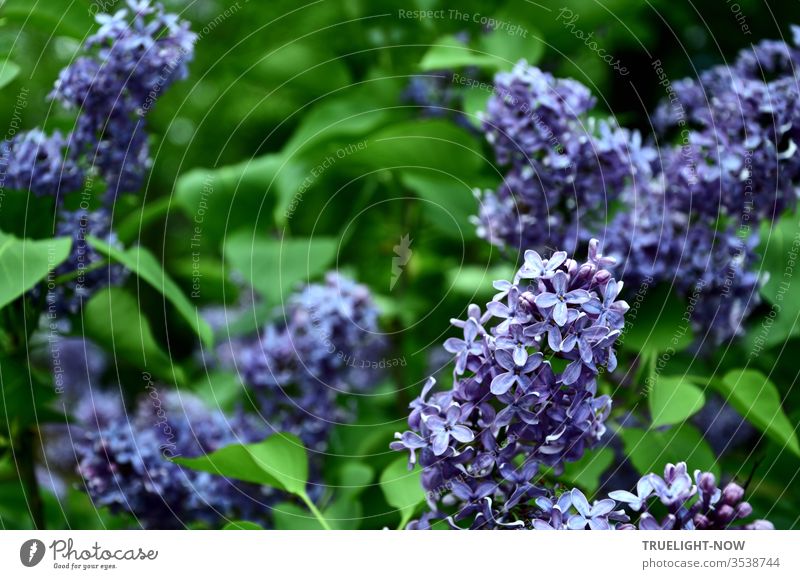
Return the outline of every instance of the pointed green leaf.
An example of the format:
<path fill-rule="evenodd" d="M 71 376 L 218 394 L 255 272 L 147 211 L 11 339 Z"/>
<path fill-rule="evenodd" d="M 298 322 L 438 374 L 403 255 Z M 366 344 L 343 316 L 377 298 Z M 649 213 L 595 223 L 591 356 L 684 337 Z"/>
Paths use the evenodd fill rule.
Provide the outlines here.
<path fill-rule="evenodd" d="M 604 447 L 591 452 L 587 452 L 581 459 L 575 462 L 569 462 L 564 464 L 564 472 L 560 475 L 559 479 L 573 486 L 578 486 L 590 493 L 594 493 L 600 485 L 600 478 L 606 470 L 610 467 L 614 460 L 614 453 L 610 448 Z"/>
<path fill-rule="evenodd" d="M 246 445 L 236 444 L 227 446 L 204 456 L 193 458 L 180 457 L 173 460 L 177 463 L 193 469 L 261 485 L 269 486 L 304 497 L 308 474 L 308 461 L 305 449 L 298 438 L 290 434 L 277 433 L 260 442 Z"/>
<path fill-rule="evenodd" d="M 719 465 L 713 452 L 699 432 L 691 426 L 685 424 L 665 430 L 624 429 L 620 431 L 626 453 L 637 470 L 642 474 L 653 473 L 662 473 L 666 463 L 686 462 L 690 472 L 699 469 L 712 472 L 718 476 L 720 472 Z"/>
<path fill-rule="evenodd" d="M 20 67 L 10 60 L 6 60 L 4 63 L 0 64 L 0 89 L 4 88 L 7 85 L 14 80 L 20 71 Z"/>
<path fill-rule="evenodd" d="M 281 304 L 285 295 L 299 283 L 313 278 L 324 272 L 335 259 L 338 243 L 335 239 L 326 237 L 304 238 L 288 238 L 281 240 L 254 237 L 252 233 L 242 232 L 233 234 L 225 241 L 224 252 L 232 267 L 239 271 L 266 300 L 271 305 Z"/>
<path fill-rule="evenodd" d="M 651 387 L 648 398 L 653 427 L 676 424 L 682 422 L 700 410 L 705 403 L 705 397 L 702 390 L 684 378 L 676 377 L 657 376 Z"/>
<path fill-rule="evenodd" d="M 454 36 L 446 36 L 439 39 L 424 55 L 419 65 L 421 71 L 436 71 L 473 66 L 494 69 L 501 67 L 502 61 L 488 54 L 472 49 L 464 42 Z"/>
<path fill-rule="evenodd" d="M 391 506 L 399 510 L 402 522 L 406 523 L 410 520 L 419 504 L 424 501 L 425 497 L 421 483 L 421 471 L 416 467 L 412 472 L 407 469 L 408 462 L 406 458 L 398 458 L 383 471 L 380 478 L 380 485 L 387 502 Z"/>
<path fill-rule="evenodd" d="M 780 395 L 777 388 L 768 378 L 758 371 L 741 369 L 728 372 L 718 386 L 730 404 L 746 419 L 772 440 L 782 447 L 787 447 L 794 453 L 800 456 L 800 448 L 794 426 L 782 409 Z"/>
<path fill-rule="evenodd" d="M 367 486 L 371 483 L 375 474 L 373 468 L 367 464 L 353 461 L 343 464 L 339 472 L 339 485 L 336 490 L 338 496 L 349 500 L 353 500 L 366 490 Z"/>
<path fill-rule="evenodd" d="M 170 357 L 165 354 L 153 335 L 149 322 L 142 314 L 135 298 L 121 288 L 109 287 L 101 290 L 91 298 L 84 308 L 83 315 L 85 334 L 119 358 L 124 359 L 144 371 L 149 371 L 163 379 L 172 380 L 182 383 L 185 379 L 182 369 L 172 363 Z"/>
<path fill-rule="evenodd" d="M 263 526 L 262 528 L 259 524 L 248 521 L 233 521 L 226 524 L 223 528 L 223 530 L 263 530 Z"/>
<path fill-rule="evenodd" d="M 46 239 L 40 240 L 20 239 L 0 231 L 0 308 L 4 307 L 31 289 L 42 280 L 68 257 L 71 247 L 71 239 L 67 238 Z"/>
<path fill-rule="evenodd" d="M 114 247 L 103 241 L 94 237 L 87 236 L 87 240 L 96 250 L 110 259 L 123 265 L 159 292 L 170 301 L 181 315 L 196 332 L 207 348 L 213 347 L 213 333 L 209 325 L 200 315 L 197 309 L 164 270 L 154 256 L 145 247 L 135 246 L 124 250 Z"/>

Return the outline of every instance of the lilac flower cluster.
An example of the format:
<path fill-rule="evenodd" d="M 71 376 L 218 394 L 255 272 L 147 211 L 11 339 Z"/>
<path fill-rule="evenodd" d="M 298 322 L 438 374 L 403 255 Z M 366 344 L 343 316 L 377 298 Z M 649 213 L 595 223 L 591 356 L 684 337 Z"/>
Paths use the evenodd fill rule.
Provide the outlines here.
<path fill-rule="evenodd" d="M 90 234 L 117 246 L 116 237 L 110 228 L 109 207 L 119 193 L 139 190 L 150 162 L 144 122 L 145 114 L 172 83 L 186 75 L 186 64 L 192 57 L 195 35 L 188 30 L 188 23 L 147 0 L 127 0 L 129 10 L 120 10 L 113 15 L 99 14 L 96 18 L 101 28 L 83 44 L 81 55 L 62 71 L 50 96 L 66 107 L 78 111 L 73 131 L 64 137 L 58 131 L 49 136 L 37 129 L 19 135 L 9 142 L 0 143 L 0 185 L 57 199 L 58 220 L 55 235 L 73 237 L 72 255 L 56 270 L 57 275 L 76 274 L 55 291 L 59 311 L 73 313 L 100 287 L 122 283 L 126 275 L 122 266 L 97 267 L 103 260 L 84 238 Z M 106 187 L 105 205 L 100 210 L 90 211 L 93 176 L 101 175 Z M 61 203 L 66 195 L 83 189 L 79 212 L 68 212 Z"/>
<path fill-rule="evenodd" d="M 28 190 L 39 196 L 55 196 L 80 189 L 85 179 L 85 173 L 68 149 L 67 139 L 58 131 L 48 136 L 37 128 L 19 135 L 10 141 L 4 139 L 0 144 L 0 173 L 3 177 L 2 186 L 15 190 Z"/>
<path fill-rule="evenodd" d="M 655 530 L 726 530 L 731 529 L 766 530 L 775 528 L 769 521 L 757 520 L 745 524 L 742 520 L 752 515 L 752 507 L 744 499 L 744 489 L 733 481 L 721 489 L 716 484 L 716 477 L 710 472 L 695 471 L 693 480 L 687 472 L 687 464 L 666 464 L 663 477 L 650 473 L 639 479 L 635 492 L 618 490 L 610 493 L 608 498 L 590 503 L 579 489 L 564 490 L 558 497 L 551 495 L 536 498 L 531 509 L 530 527 L 537 530 Z M 663 518 L 650 512 L 654 503 L 666 513 Z M 630 522 L 638 513 L 638 527 Z"/>
<path fill-rule="evenodd" d="M 212 411 L 191 394 L 153 389 L 138 402 L 135 414 L 129 419 L 119 396 L 90 390 L 76 408 L 74 414 L 77 422 L 52 435 L 48 447 L 66 439 L 71 441 L 68 457 L 53 461 L 54 465 L 71 461 L 82 479 L 82 486 L 96 507 L 108 507 L 113 512 L 130 513 L 143 528 L 178 528 L 197 523 L 212 524 L 228 518 L 262 520 L 269 504 L 274 501 L 273 492 L 206 473 L 185 469 L 172 462 L 168 458 L 201 456 L 229 444 L 254 442 L 265 437 L 267 432 L 245 416 L 227 417 L 219 411 Z"/>
<path fill-rule="evenodd" d="M 665 172 L 672 177 L 668 181 L 668 194 L 682 210 L 712 220 L 724 213 L 738 218 L 743 212 L 751 213 L 755 219 L 776 219 L 786 210 L 796 208 L 800 178 L 800 157 L 797 153 L 797 144 L 800 140 L 800 101 L 796 72 L 800 59 L 800 27 L 792 26 L 793 46 L 777 41 L 764 41 L 742 51 L 730 66 L 715 66 L 695 79 L 687 79 L 674 84 L 675 98 L 659 107 L 654 116 L 656 126 L 664 137 L 689 123 L 693 128 L 682 147 L 671 150 L 665 163 Z"/>
<path fill-rule="evenodd" d="M 475 304 L 469 307 L 467 321 L 453 320 L 465 338 L 448 338 L 444 346 L 454 357 L 453 388 L 434 392 L 436 381 L 431 378 L 410 406 L 409 431 L 396 434 L 391 449 L 409 453 L 409 469 L 419 462 L 429 510 L 408 526 L 412 529 L 429 529 L 439 521 L 451 528 L 494 529 L 589 530 L 634 529 L 637 515 L 639 529 L 772 529 L 772 523 L 761 520 L 745 523 L 753 508 L 744 499 L 744 489 L 732 482 L 720 490 L 712 473 L 695 471 L 693 482 L 684 463 L 666 465 L 663 478 L 651 472 L 640 479 L 634 492 L 619 490 L 592 504 L 579 489 L 558 490 L 544 485 L 539 468 L 549 466 L 557 475 L 566 461 L 577 460 L 602 437 L 612 401 L 606 396 L 597 396 L 596 376 L 603 370 L 613 371 L 616 364 L 613 347 L 624 326 L 627 303 L 617 299 L 622 287 L 607 270 L 615 261 L 598 253 L 598 240 L 589 240 L 589 261 L 580 265 L 559 251 L 546 260 L 530 249 L 513 281 L 498 281 L 493 285 L 499 292 L 483 314 Z"/>
<path fill-rule="evenodd" d="M 129 271 L 120 264 L 108 261 L 106 257 L 93 248 L 87 238 L 91 236 L 117 248 L 122 247 L 111 227 L 108 211 L 101 209 L 93 212 L 80 210 L 73 212 L 61 211 L 55 233 L 56 237 L 69 237 L 73 240 L 71 252 L 67 260 L 58 266 L 54 272 L 57 277 L 66 275 L 69 279 L 57 285 L 48 298 L 58 311 L 64 313 L 78 313 L 84 304 L 101 287 L 122 285 L 128 277 Z"/>
<path fill-rule="evenodd" d="M 135 191 L 140 188 L 150 162 L 144 116 L 169 86 L 186 75 L 186 64 L 191 58 L 196 37 L 176 15 L 166 13 L 161 5 L 151 5 L 150 0 L 126 0 L 129 10 L 121 9 L 113 15 L 97 14 L 96 19 L 101 28 L 84 43 L 81 55 L 62 71 L 50 96 L 67 108 L 78 110 L 74 130 L 65 137 L 56 132 L 49 136 L 37 130 L 21 134 L 0 150 L 7 187 L 60 198 L 66 194 L 81 189 L 86 179 L 96 173 L 103 177 L 107 190 L 107 201 L 113 201 L 119 193 Z"/>
<path fill-rule="evenodd" d="M 62 71 L 50 96 L 65 106 L 79 111 L 73 135 L 76 150 L 101 174 L 107 186 L 109 199 L 114 199 L 119 193 L 139 190 L 150 161 L 144 117 L 155 102 L 172 83 L 187 76 L 186 64 L 191 59 L 196 35 L 189 31 L 188 24 L 173 14 L 167 14 L 160 5 L 151 6 L 148 0 L 127 0 L 129 10 L 120 10 L 113 15 L 101 14 L 96 18 L 101 28 L 86 40 L 84 54 Z"/>
<path fill-rule="evenodd" d="M 291 296 L 282 321 L 269 324 L 255 337 L 222 345 L 217 349 L 222 362 L 228 359 L 257 400 L 260 412 L 275 430 L 297 434 L 311 450 L 325 451 L 332 426 L 346 418 L 346 409 L 337 403 L 344 393 L 363 393 L 376 384 L 382 374 L 376 366 L 383 342 L 378 333 L 378 312 L 368 288 L 331 271 L 322 284 L 310 284 Z"/>
<path fill-rule="evenodd" d="M 581 265 L 560 251 L 545 259 L 532 250 L 525 253 L 525 262 L 512 281 L 495 282 L 498 293 L 483 313 L 477 305 L 470 305 L 467 320 L 452 322 L 463 331 L 464 338 L 449 338 L 444 347 L 455 356 L 454 385 L 448 390 L 433 392 L 435 381 L 429 380 L 419 398 L 412 402 L 408 432 L 397 434 L 392 449 L 409 451 L 411 466 L 418 461 L 423 468 L 422 479 L 431 511 L 416 524 L 426 526 L 434 519 L 450 518 L 454 524 L 477 528 L 523 524 L 528 502 L 547 493 L 532 482 L 543 464 L 560 470 L 564 462 L 577 460 L 605 433 L 604 421 L 610 410 L 610 398 L 596 395 L 596 376 L 604 369 L 615 369 L 614 342 L 620 334 L 628 304 L 616 298 L 622 287 L 605 268 L 612 262 L 598 253 L 597 241 L 591 240 L 589 260 Z"/>
<path fill-rule="evenodd" d="M 672 284 L 678 294 L 693 303 L 692 322 L 698 337 L 703 343 L 717 344 L 743 333 L 745 319 L 760 302 L 759 289 L 763 280 L 758 275 L 759 259 L 755 250 L 759 240 L 757 232 L 729 226 L 713 227 L 701 221 L 692 222 L 686 214 L 671 208 L 663 195 L 654 192 L 629 212 L 619 213 L 606 231 L 605 243 L 608 253 L 626 262 L 618 274 L 631 285 L 638 286 L 645 284 L 664 283 Z"/>
<path fill-rule="evenodd" d="M 655 157 L 654 150 L 643 144 L 639 133 L 619 127 L 613 119 L 599 120 L 588 116 L 596 103 L 587 87 L 572 79 L 559 79 L 521 61 L 511 71 L 495 76 L 495 90 L 488 103 L 484 121 L 484 132 L 495 153 L 497 162 L 509 168 L 498 190 L 483 192 L 480 197 L 481 205 L 478 221 L 480 234 L 495 244 L 526 248 L 559 247 L 572 251 L 582 242 L 587 241 L 586 232 L 598 232 L 609 217 L 611 205 L 628 189 L 648 182 L 651 177 L 651 164 Z"/>
<path fill-rule="evenodd" d="M 598 120 L 587 117 L 595 103 L 587 87 L 573 80 L 556 78 L 522 62 L 496 78 L 497 90 L 488 103 L 484 131 L 500 163 L 510 168 L 498 190 L 480 193 L 479 234 L 496 245 L 517 248 L 563 247 L 571 250 L 593 236 L 603 239 L 607 252 L 626 264 L 620 276 L 631 284 L 673 282 L 681 295 L 699 302 L 692 324 L 714 344 L 740 333 L 743 321 L 759 302 L 756 248 L 759 218 L 773 219 L 796 204 L 798 183 L 795 127 L 800 120 L 796 94 L 787 88 L 795 81 L 791 66 L 800 51 L 773 42 L 757 46 L 753 55 L 744 52 L 733 67 L 713 69 L 697 81 L 675 83 L 676 99 L 661 105 L 654 116 L 666 146 L 643 143 L 639 134 L 618 127 L 612 119 Z M 685 126 L 680 144 L 670 144 L 667 132 Z M 763 80 L 757 71 L 780 75 L 777 80 Z"/>

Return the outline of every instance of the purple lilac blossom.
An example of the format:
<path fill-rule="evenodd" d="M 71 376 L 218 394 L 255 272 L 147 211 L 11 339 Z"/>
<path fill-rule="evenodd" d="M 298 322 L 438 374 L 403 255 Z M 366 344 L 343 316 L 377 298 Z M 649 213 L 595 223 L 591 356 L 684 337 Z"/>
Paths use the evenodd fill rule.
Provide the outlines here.
<path fill-rule="evenodd" d="M 613 119 L 597 120 L 587 117 L 595 103 L 588 89 L 575 80 L 555 78 L 521 61 L 511 72 L 496 76 L 497 90 L 488 103 L 483 130 L 500 164 L 509 168 L 498 190 L 478 193 L 480 208 L 476 220 L 479 235 L 499 246 L 544 248 L 561 247 L 573 250 L 592 236 L 601 237 L 608 252 L 624 264 L 624 270 L 615 273 L 630 284 L 673 283 L 681 297 L 698 301 L 692 321 L 697 334 L 714 345 L 741 333 L 744 320 L 760 302 L 757 266 L 758 220 L 773 219 L 796 204 L 798 177 L 795 126 L 800 126 L 800 107 L 788 86 L 795 82 L 791 65 L 800 51 L 768 44 L 742 54 L 734 67 L 712 69 L 697 82 L 688 80 L 675 83 L 681 106 L 669 101 L 656 109 L 655 123 L 667 145 L 644 143 L 639 135 L 616 126 Z M 671 145 L 665 134 L 686 119 L 692 120 L 684 144 Z M 783 75 L 766 83 L 756 71 Z"/>
<path fill-rule="evenodd" d="M 196 35 L 189 31 L 189 25 L 173 14 L 166 13 L 161 5 L 147 1 L 127 0 L 128 7 L 113 14 L 98 14 L 96 19 L 100 27 L 84 44 L 81 55 L 61 72 L 50 96 L 67 108 L 77 110 L 78 114 L 70 146 L 86 158 L 87 163 L 101 175 L 106 183 L 108 199 L 113 200 L 120 193 L 139 190 L 150 163 L 145 122 L 146 115 L 158 99 L 175 81 L 185 78 L 188 64 L 192 57 Z"/>
<path fill-rule="evenodd" d="M 3 176 L 2 186 L 63 199 L 64 195 L 82 189 L 88 176 L 97 173 L 104 179 L 109 204 L 120 193 L 139 190 L 150 164 L 145 119 L 146 114 L 169 86 L 187 75 L 186 65 L 191 60 L 196 35 L 189 31 L 188 23 L 147 0 L 127 0 L 128 7 L 113 14 L 99 14 L 95 17 L 100 28 L 86 40 L 78 57 L 61 71 L 50 96 L 66 108 L 76 110 L 77 116 L 72 132 L 64 136 L 57 131 L 48 136 L 36 128 L 0 145 L 0 172 Z"/>
<path fill-rule="evenodd" d="M 612 118 L 599 120 L 588 115 L 595 105 L 595 100 L 586 86 L 572 79 L 559 79 L 520 60 L 511 72 L 499 73 L 495 78 L 495 91 L 489 100 L 483 122 L 485 136 L 493 148 L 498 163 L 508 169 L 498 190 L 479 192 L 480 210 L 477 222 L 480 234 L 494 244 L 525 248 L 559 247 L 572 251 L 587 240 L 586 232 L 598 232 L 610 217 L 611 207 L 627 188 L 636 188 L 651 179 L 651 163 L 655 157 L 655 150 L 643 144 L 639 134 L 620 127 Z"/>
<path fill-rule="evenodd" d="M 263 438 L 269 432 L 243 416 L 227 417 L 220 412 L 209 409 L 191 394 L 154 389 L 140 399 L 133 417 L 126 416 L 119 397 L 95 393 L 76 414 L 77 423 L 69 426 L 71 460 L 82 480 L 81 487 L 88 493 L 95 507 L 108 507 L 114 513 L 129 513 L 141 527 L 152 529 L 177 528 L 198 524 L 212 525 L 226 519 L 239 518 L 262 521 L 275 499 L 273 491 L 181 467 L 168 459 L 180 456 L 192 457 L 204 455 L 229 444 L 254 442 Z M 53 440 L 64 440 L 63 432 Z M 115 400 L 117 412 L 113 412 Z"/>
<path fill-rule="evenodd" d="M 58 130 L 49 136 L 36 128 L 17 136 L 11 140 L 0 143 L 0 174 L 4 180 L 0 184 L 0 189 L 5 188 L 30 191 L 38 196 L 49 196 L 58 197 L 80 189 L 85 179 L 84 171 L 79 165 L 68 145 L 68 140 Z"/>
<path fill-rule="evenodd" d="M 412 526 L 423 527 L 438 519 L 460 528 L 497 528 L 525 526 L 529 501 L 548 494 L 534 482 L 541 466 L 553 467 L 558 473 L 566 462 L 577 460 L 605 433 L 604 421 L 610 410 L 610 398 L 596 395 L 596 376 L 604 369 L 615 369 L 614 343 L 619 335 L 628 304 L 616 298 L 622 286 L 598 262 L 608 264 L 608 259 L 598 255 L 594 240 L 591 260 L 580 264 L 559 251 L 546 260 L 534 251 L 526 251 L 526 261 L 513 280 L 494 283 L 500 292 L 482 313 L 476 304 L 469 307 L 467 320 L 454 320 L 452 324 L 463 331 L 464 339 L 448 339 L 444 346 L 456 359 L 452 388 L 434 392 L 435 381 L 430 379 L 419 398 L 411 403 L 408 432 L 398 434 L 391 448 L 408 452 L 410 465 L 420 462 L 430 513 Z M 606 512 L 604 504 L 597 508 L 578 502 L 586 525 L 597 526 Z"/>
<path fill-rule="evenodd" d="M 688 474 L 686 462 L 675 464 L 668 464 L 665 468 L 663 477 L 650 473 L 640 479 L 635 493 L 624 491 L 609 492 L 609 497 L 623 505 L 632 518 L 639 513 L 639 528 L 643 530 L 681 530 L 772 529 L 774 525 L 764 520 L 743 521 L 751 516 L 753 508 L 744 499 L 745 490 L 733 481 L 721 488 L 717 487 L 715 475 L 695 469 L 693 477 Z M 653 515 L 650 511 L 653 504 L 659 504 L 666 515 Z"/>
<path fill-rule="evenodd" d="M 686 463 L 666 464 L 663 477 L 653 473 L 643 476 L 632 491 L 619 490 L 609 493 L 609 498 L 590 503 L 579 489 L 562 490 L 557 497 L 553 494 L 537 498 L 529 511 L 531 519 L 526 527 L 538 530 L 634 530 L 727 530 L 731 529 L 766 530 L 775 528 L 768 520 L 750 519 L 753 509 L 744 499 L 745 490 L 733 481 L 721 488 L 717 486 L 713 473 L 696 470 L 693 477 L 688 474 Z"/>
<path fill-rule="evenodd" d="M 347 402 L 354 402 L 353 395 L 366 394 L 383 376 L 378 359 L 383 350 L 383 341 L 378 332 L 378 312 L 368 288 L 338 274 L 330 272 L 323 283 L 307 285 L 289 297 L 286 310 L 278 321 L 268 324 L 254 337 L 232 339 L 217 347 L 222 366 L 231 366 L 253 394 L 262 417 L 277 431 L 292 433 L 300 437 L 308 448 L 320 452 L 326 450 L 331 427 L 349 417 Z"/>
<path fill-rule="evenodd" d="M 673 150 L 666 162 L 665 172 L 672 177 L 668 181 L 668 194 L 684 212 L 712 219 L 723 213 L 736 217 L 747 211 L 757 219 L 775 220 L 785 211 L 796 208 L 800 175 L 800 157 L 796 148 L 800 139 L 800 102 L 796 72 L 800 59 L 800 28 L 792 26 L 793 44 L 768 40 L 741 51 L 731 66 L 716 66 L 702 73 L 698 79 L 686 79 L 674 84 L 676 98 L 659 106 L 654 116 L 656 126 L 662 137 L 689 123 L 692 128 L 683 146 Z"/>

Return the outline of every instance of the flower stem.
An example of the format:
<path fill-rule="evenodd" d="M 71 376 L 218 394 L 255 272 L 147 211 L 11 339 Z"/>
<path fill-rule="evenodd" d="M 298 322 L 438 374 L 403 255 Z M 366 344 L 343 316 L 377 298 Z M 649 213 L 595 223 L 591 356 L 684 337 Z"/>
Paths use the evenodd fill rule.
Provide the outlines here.
<path fill-rule="evenodd" d="M 300 495 L 301 500 L 305 503 L 308 508 L 322 526 L 324 530 L 332 530 L 328 523 L 322 514 L 310 498 L 304 493 Z"/>
<path fill-rule="evenodd" d="M 43 502 L 35 472 L 34 446 L 36 435 L 32 428 L 27 428 L 19 434 L 18 448 L 14 458 L 17 464 L 19 479 L 23 486 L 24 494 L 35 530 L 45 530 L 45 522 Z"/>

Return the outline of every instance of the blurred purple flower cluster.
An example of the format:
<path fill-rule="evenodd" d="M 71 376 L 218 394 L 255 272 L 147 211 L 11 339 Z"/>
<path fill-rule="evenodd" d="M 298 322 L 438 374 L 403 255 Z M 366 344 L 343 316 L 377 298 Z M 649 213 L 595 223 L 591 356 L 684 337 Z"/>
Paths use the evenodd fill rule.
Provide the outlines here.
<path fill-rule="evenodd" d="M 269 505 L 275 502 L 274 492 L 207 473 L 186 469 L 172 462 L 169 458 L 202 456 L 229 444 L 254 442 L 264 438 L 269 432 L 243 413 L 229 417 L 217 410 L 210 409 L 199 399 L 190 393 L 160 389 L 151 384 L 137 402 L 135 411 L 129 418 L 119 395 L 95 389 L 86 391 L 73 410 L 75 421 L 68 426 L 52 426 L 46 433 L 46 472 L 39 478 L 54 479 L 70 468 L 75 469 L 95 507 L 107 507 L 114 513 L 130 513 L 143 528 L 181 528 L 199 523 L 214 524 L 222 520 L 237 518 L 261 521 L 269 514 Z"/>
<path fill-rule="evenodd" d="M 84 158 L 89 167 L 101 175 L 107 187 L 107 198 L 113 200 L 119 193 L 136 191 L 140 188 L 150 162 L 145 121 L 146 114 L 169 86 L 187 75 L 187 63 L 192 57 L 196 35 L 189 31 L 189 23 L 179 20 L 177 15 L 165 13 L 162 5 L 140 0 L 127 0 L 129 10 L 122 9 L 112 15 L 102 14 L 96 16 L 100 29 L 88 38 L 83 48 L 83 54 L 61 72 L 51 96 L 65 107 L 77 110 L 78 115 L 70 145 L 70 153 Z"/>
<path fill-rule="evenodd" d="M 165 13 L 163 7 L 148 0 L 126 0 L 129 8 L 120 10 L 113 15 L 99 14 L 95 17 L 101 28 L 86 40 L 78 57 L 61 72 L 50 96 L 67 108 L 77 110 L 74 130 L 64 137 L 58 131 L 49 136 L 37 129 L 18 135 L 9 143 L 4 143 L 0 156 L 6 186 L 12 189 L 28 190 L 37 195 L 55 196 L 59 201 L 67 194 L 81 189 L 87 180 L 98 174 L 105 181 L 107 202 L 113 201 L 119 193 L 135 191 L 140 188 L 150 162 L 144 116 L 169 86 L 186 75 L 186 65 L 192 58 L 195 36 L 176 15 Z"/>
<path fill-rule="evenodd" d="M 283 319 L 267 325 L 254 337 L 229 340 L 218 347 L 217 356 L 222 364 L 234 369 L 253 394 L 260 414 L 276 431 L 297 434 L 308 448 L 322 453 L 326 449 L 331 428 L 348 417 L 347 408 L 339 403 L 346 393 L 364 394 L 383 377 L 377 362 L 384 344 L 378 333 L 378 312 L 368 288 L 336 273 L 327 273 L 324 283 L 308 285 L 289 297 Z"/>
<path fill-rule="evenodd" d="M 381 374 L 373 364 L 383 344 L 377 333 L 377 311 L 367 287 L 330 272 L 323 283 L 307 285 L 290 297 L 282 323 L 269 324 L 259 336 L 220 344 L 216 353 L 219 364 L 236 369 L 255 399 L 258 415 L 240 410 L 230 416 L 208 407 L 193 394 L 161 389 L 149 381 L 132 414 L 127 414 L 121 397 L 97 386 L 106 359 L 91 344 L 79 339 L 61 339 L 58 347 L 69 353 L 70 363 L 59 368 L 74 422 L 67 425 L 50 425 L 45 432 L 45 461 L 39 471 L 40 482 L 56 490 L 63 487 L 75 470 L 95 506 L 131 514 L 145 528 L 174 528 L 199 524 L 213 525 L 224 519 L 243 518 L 269 526 L 270 506 L 286 498 L 284 494 L 178 466 L 169 458 L 202 456 L 229 444 L 257 442 L 277 431 L 296 434 L 318 455 L 326 450 L 332 426 L 351 416 L 339 393 L 368 391 Z M 314 498 L 325 489 L 319 482 L 319 457 L 313 460 L 309 494 Z"/>
<path fill-rule="evenodd" d="M 499 164 L 509 167 L 497 191 L 486 191 L 480 196 L 479 233 L 494 244 L 523 248 L 557 247 L 572 251 L 588 239 L 587 234 L 602 231 L 602 226 L 610 217 L 610 210 L 628 187 L 646 184 L 651 177 L 651 164 L 655 157 L 653 149 L 643 145 L 639 133 L 619 127 L 613 119 L 597 119 L 589 115 L 596 103 L 587 87 L 572 79 L 559 79 L 520 60 L 511 72 L 499 73 L 495 78 L 495 90 L 487 105 L 483 130 Z"/>
<path fill-rule="evenodd" d="M 756 248 L 760 220 L 773 220 L 796 206 L 800 181 L 800 156 L 797 151 L 800 109 L 795 70 L 800 60 L 800 28 L 792 27 L 795 46 L 768 40 L 742 52 L 732 65 L 715 67 L 698 77 L 669 84 L 670 96 L 652 115 L 658 137 L 644 141 L 638 133 L 618 127 L 613 119 L 601 120 L 591 115 L 595 102 L 588 88 L 571 79 L 557 79 L 522 61 L 510 72 L 497 74 L 495 92 L 488 103 L 483 130 L 500 164 L 509 168 L 498 190 L 480 193 L 481 206 L 477 220 L 479 234 L 496 245 L 517 248 L 563 247 L 571 251 L 593 237 L 601 238 L 607 251 L 625 264 L 617 274 L 630 284 L 672 282 L 682 296 L 696 300 L 693 323 L 714 344 L 742 332 L 742 322 L 760 301 Z"/>
<path fill-rule="evenodd" d="M 564 462 L 577 460 L 602 437 L 612 401 L 606 396 L 597 396 L 596 376 L 602 371 L 615 368 L 614 342 L 619 337 L 628 305 L 616 297 L 623 286 L 604 268 L 612 262 L 598 253 L 597 241 L 592 240 L 588 262 L 580 264 L 559 251 L 546 260 L 533 250 L 525 253 L 525 262 L 512 281 L 495 282 L 498 293 L 483 313 L 477 305 L 470 305 L 467 320 L 452 322 L 463 331 L 464 338 L 449 338 L 444 347 L 456 357 L 452 389 L 434 392 L 435 381 L 429 380 L 420 397 L 411 403 L 410 430 L 396 436 L 392 449 L 409 451 L 411 466 L 418 461 L 423 468 L 422 479 L 431 511 L 416 524 L 427 525 L 434 518 L 449 518 L 455 525 L 479 528 L 522 524 L 527 502 L 548 492 L 532 483 L 542 464 L 560 470 Z"/>
<path fill-rule="evenodd" d="M 85 239 L 90 234 L 116 246 L 116 235 L 111 231 L 110 207 L 119 193 L 139 190 L 150 163 L 144 116 L 172 83 L 186 76 L 186 65 L 192 57 L 195 35 L 189 31 L 187 23 L 148 0 L 127 0 L 128 8 L 117 11 L 114 15 L 100 14 L 96 16 L 100 29 L 86 40 L 78 57 L 61 72 L 50 97 L 77 114 L 73 130 L 65 136 L 57 131 L 49 136 L 37 128 L 0 143 L 0 189 L 6 187 L 56 199 L 58 216 L 54 235 L 72 237 L 73 245 L 71 256 L 58 269 L 58 275 L 75 274 L 64 286 L 57 288 L 58 310 L 74 313 L 79 309 L 80 303 L 100 287 L 122 283 L 125 278 L 123 267 L 116 265 L 101 267 L 103 259 Z M 79 191 L 81 196 L 77 213 L 65 209 L 64 200 L 67 195 Z M 106 190 L 103 202 L 98 202 L 94 176 L 102 178 Z"/>

